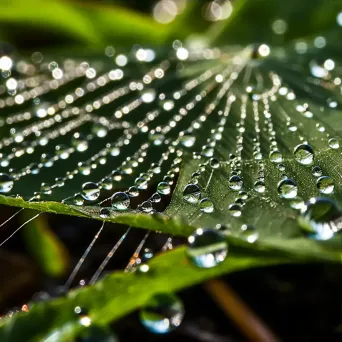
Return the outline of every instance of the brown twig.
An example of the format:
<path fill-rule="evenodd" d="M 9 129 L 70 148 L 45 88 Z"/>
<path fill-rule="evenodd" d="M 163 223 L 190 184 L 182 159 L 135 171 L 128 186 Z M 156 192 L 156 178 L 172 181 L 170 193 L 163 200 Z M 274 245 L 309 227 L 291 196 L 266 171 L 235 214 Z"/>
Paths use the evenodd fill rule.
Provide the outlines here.
<path fill-rule="evenodd" d="M 240 329 L 243 334 L 251 341 L 260 342 L 270 342 L 279 341 L 279 339 L 252 310 L 248 307 L 231 287 L 221 280 L 209 280 L 204 285 L 206 290 L 220 307 Z"/>

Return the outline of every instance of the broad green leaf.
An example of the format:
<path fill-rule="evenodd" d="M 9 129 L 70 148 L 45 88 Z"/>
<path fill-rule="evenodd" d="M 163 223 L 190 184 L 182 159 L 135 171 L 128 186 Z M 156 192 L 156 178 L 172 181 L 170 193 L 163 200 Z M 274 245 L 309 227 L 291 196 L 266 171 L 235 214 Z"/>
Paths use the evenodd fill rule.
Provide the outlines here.
<path fill-rule="evenodd" d="M 19 314 L 10 319 L 8 323 L 0 327 L 0 339 L 5 342 L 9 341 L 14 342 L 21 341 L 24 331 L 26 340 L 31 342 L 44 340 L 55 333 L 59 341 L 69 341 L 82 330 L 74 311 L 75 306 L 79 306 L 87 309 L 93 325 L 104 325 L 129 313 L 141 306 L 155 293 L 177 291 L 220 274 L 241 271 L 247 268 L 276 265 L 280 263 L 289 263 L 288 259 L 273 253 L 261 253 L 257 251 L 232 248 L 226 261 L 217 267 L 205 270 L 199 270 L 189 263 L 185 257 L 184 248 L 179 248 L 156 257 L 150 264 L 150 271 L 146 274 L 116 272 L 100 281 L 91 287 L 69 292 L 67 296 L 43 303 L 35 304 L 28 313 Z"/>

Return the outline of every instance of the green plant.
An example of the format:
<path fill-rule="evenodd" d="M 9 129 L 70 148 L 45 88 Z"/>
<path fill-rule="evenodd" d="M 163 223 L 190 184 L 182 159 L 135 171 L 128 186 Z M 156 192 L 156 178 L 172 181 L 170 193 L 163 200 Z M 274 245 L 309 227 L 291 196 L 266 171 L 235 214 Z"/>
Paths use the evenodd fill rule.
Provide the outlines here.
<path fill-rule="evenodd" d="M 341 179 L 339 143 L 341 127 L 339 116 L 341 95 L 339 74 L 341 70 L 337 48 L 334 44 L 341 35 L 341 29 L 336 25 L 337 3 L 312 6 L 312 2 L 302 2 L 300 13 L 306 12 L 310 18 L 305 26 L 297 22 L 298 18 L 290 16 L 291 1 L 276 9 L 278 1 L 238 1 L 232 16 L 226 21 L 209 26 L 201 22 L 195 26 L 202 44 L 241 44 L 215 49 L 203 47 L 198 50 L 186 49 L 178 44 L 178 51 L 161 45 L 153 63 L 139 61 L 137 48 L 128 55 L 129 63 L 124 67 L 127 58 L 121 54 L 113 72 L 112 56 L 88 55 L 90 67 L 81 63 L 79 51 L 63 68 L 76 79 L 64 86 L 60 66 L 64 60 L 56 55 L 45 57 L 49 64 L 36 60 L 38 67 L 54 76 L 57 89 L 46 94 L 47 105 L 40 103 L 22 108 L 37 116 L 33 118 L 21 115 L 7 104 L 2 119 L 2 166 L 13 165 L 21 171 L 9 171 L 0 175 L 1 203 L 46 212 L 72 215 L 125 224 L 167 234 L 165 250 L 171 242 L 174 235 L 189 237 L 197 227 L 217 229 L 229 245 L 227 258 L 215 267 L 205 270 L 191 265 L 182 246 L 155 258 L 148 264 L 149 272 L 115 273 L 83 289 L 71 291 L 65 296 L 46 303 L 37 304 L 27 313 L 16 315 L 0 326 L 1 341 L 19 341 L 24 331 L 28 340 L 36 341 L 52 337 L 67 341 L 84 329 L 74 311 L 75 307 L 87 308 L 93 325 L 104 325 L 144 304 L 153 295 L 166 290 L 175 291 L 218 275 L 246 268 L 296 262 L 341 262 L 341 249 L 339 236 L 341 213 L 337 207 L 341 201 Z M 87 13 L 80 16 L 74 7 L 55 1 L 52 8 L 60 14 L 69 13 L 70 19 L 48 21 L 49 25 L 73 33 L 75 40 L 100 45 L 108 41 L 118 30 L 107 24 L 111 14 L 99 10 L 93 29 L 88 31 Z M 127 12 L 116 14 L 118 22 L 122 23 L 118 43 L 135 31 L 134 38 L 142 44 L 150 40 L 164 45 L 179 35 L 184 39 L 191 31 L 189 13 L 184 13 L 170 27 L 158 29 L 145 18 L 130 18 L 128 26 Z M 267 46 L 273 38 L 269 25 L 279 17 L 279 10 L 289 29 L 278 44 Z M 41 20 L 37 13 L 19 7 L 7 8 L 6 17 Z M 53 152 L 55 159 L 45 156 L 33 165 L 31 157 Z M 320 196 L 330 198 L 309 204 L 309 198 Z M 37 1 L 45 16 L 52 9 Z M 252 17 L 258 30 L 246 27 Z M 40 122 L 45 122 L 38 135 L 34 135 Z M 209 253 L 213 245 L 209 244 L 200 254 Z M 134 258 L 128 269 L 139 268 Z M 85 74 L 87 79 L 83 85 L 79 82 Z M 11 152 L 8 148 L 16 143 L 16 150 Z M 316 34 L 325 35 L 317 41 Z M 84 135 L 72 135 L 76 131 Z"/>

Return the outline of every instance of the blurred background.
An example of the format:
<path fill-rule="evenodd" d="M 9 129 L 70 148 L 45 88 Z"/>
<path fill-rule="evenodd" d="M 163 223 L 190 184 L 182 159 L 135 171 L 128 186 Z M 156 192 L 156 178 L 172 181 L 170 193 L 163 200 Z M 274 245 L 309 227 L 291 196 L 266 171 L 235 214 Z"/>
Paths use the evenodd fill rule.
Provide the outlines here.
<path fill-rule="evenodd" d="M 242 0 L 191 1 L 187 0 L 86 0 L 80 1 L 0 0 L 0 54 L 17 53 L 29 56 L 36 51 L 68 57 L 78 54 L 87 56 L 93 53 L 104 54 L 105 48 L 112 45 L 116 51 L 128 49 L 135 44 L 162 49 L 178 39 L 191 46 L 201 46 L 265 42 L 271 45 L 283 46 L 287 44 L 299 49 L 303 44 L 322 45 L 330 38 L 337 42 L 342 32 L 335 29 L 339 24 L 335 14 L 342 10 L 341 1 L 308 0 L 304 1 Z M 342 337 L 341 305 L 342 276 L 340 267 L 332 265 L 298 265 L 257 269 L 233 274 L 222 278 L 257 316 L 283 341 L 340 341 Z M 77 218 L 52 215 L 43 215 L 20 233 L 15 235 L 0 251 L 0 260 L 3 275 L 0 281 L 0 310 L 3 315 L 20 310 L 23 304 L 49 296 L 57 296 L 68 275 L 99 227 L 99 222 Z M 200 285 L 179 293 L 186 308 L 186 315 L 183 324 L 171 334 L 164 336 L 152 335 L 140 325 L 136 312 L 111 326 L 121 341 L 197 341 L 211 342 L 247 340 L 245 332 L 238 328 L 228 316 L 218 307 L 205 286 Z M 86 281 L 94 272 L 112 245 L 122 234 L 125 228 L 117 225 L 114 229 L 106 229 L 85 263 L 78 278 Z M 137 228 L 132 235 L 122 246 L 107 268 L 109 272 L 124 267 L 145 233 Z M 26 213 L 13 220 L 0 230 L 0 240 L 4 239 L 31 215 Z M 1 206 L 0 222 L 5 221 L 16 209 Z M 158 246 L 163 241 L 158 234 L 151 239 L 149 247 Z"/>

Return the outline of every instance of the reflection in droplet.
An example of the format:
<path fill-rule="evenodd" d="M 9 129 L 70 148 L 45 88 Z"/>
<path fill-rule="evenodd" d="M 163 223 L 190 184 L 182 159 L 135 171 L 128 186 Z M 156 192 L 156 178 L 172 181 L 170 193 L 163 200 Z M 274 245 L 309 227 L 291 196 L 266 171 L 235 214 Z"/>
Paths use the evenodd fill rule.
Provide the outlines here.
<path fill-rule="evenodd" d="M 228 210 L 230 214 L 234 217 L 240 217 L 242 213 L 242 209 L 241 205 L 235 203 L 230 205 L 229 204 Z"/>
<path fill-rule="evenodd" d="M 236 191 L 241 190 L 241 189 L 243 185 L 243 181 L 241 177 L 239 176 L 235 175 L 231 177 L 230 176 L 229 183 L 229 188 Z"/>
<path fill-rule="evenodd" d="M 301 213 L 298 219 L 300 225 L 307 234 L 311 238 L 318 240 L 328 240 L 332 238 L 342 227 L 342 213 L 338 208 L 335 202 L 330 199 L 326 198 L 312 198 L 302 207 Z"/>
<path fill-rule="evenodd" d="M 201 192 L 199 187 L 195 184 L 189 184 L 184 188 L 183 193 L 183 200 L 189 203 L 194 204 L 198 203 L 199 200 L 201 196 Z"/>
<path fill-rule="evenodd" d="M 12 176 L 8 175 L 9 174 L 0 173 L 0 193 L 7 193 L 11 191 L 14 185 L 14 182 Z"/>
<path fill-rule="evenodd" d="M 314 177 L 318 177 L 322 176 L 323 173 L 321 168 L 318 166 L 314 166 L 312 169 L 312 174 Z"/>
<path fill-rule="evenodd" d="M 169 184 L 170 183 L 164 182 L 160 182 L 157 187 L 157 192 L 162 195 L 166 195 L 170 194 L 171 190 L 171 188 Z"/>
<path fill-rule="evenodd" d="M 82 190 L 81 194 L 84 199 L 90 201 L 94 201 L 98 199 L 100 195 L 100 188 L 98 184 L 91 182 L 87 182 L 82 185 Z"/>
<path fill-rule="evenodd" d="M 292 180 L 288 178 L 285 178 L 278 183 L 277 189 L 279 194 L 281 198 L 288 199 L 292 199 L 296 197 L 298 192 L 298 188 L 296 183 Z"/>
<path fill-rule="evenodd" d="M 256 241 L 259 238 L 259 234 L 255 226 L 250 224 L 243 224 L 241 227 L 241 237 L 250 243 L 252 243 Z"/>
<path fill-rule="evenodd" d="M 311 165 L 313 162 L 314 158 L 314 154 L 313 150 L 311 146 L 307 144 L 299 144 L 301 145 L 296 146 L 294 150 L 294 155 L 297 162 L 303 165 Z"/>
<path fill-rule="evenodd" d="M 334 149 L 338 149 L 339 147 L 339 143 L 338 139 L 334 138 L 330 138 L 332 139 L 329 139 L 328 143 L 330 148 Z"/>
<path fill-rule="evenodd" d="M 181 323 L 183 319 L 184 315 L 184 308 L 182 303 L 176 295 L 168 293 L 159 293 L 154 295 L 146 302 L 140 312 L 140 320 L 143 325 L 151 332 L 159 334 L 167 333 L 173 330 L 178 327 Z"/>
<path fill-rule="evenodd" d="M 222 234 L 218 231 L 213 229 L 207 228 L 198 228 L 188 239 L 188 243 L 187 254 L 191 262 L 196 266 L 200 268 L 210 268 L 215 266 L 225 260 L 228 252 L 228 246 Z"/>
<path fill-rule="evenodd" d="M 200 210 L 203 212 L 208 213 L 212 213 L 214 210 L 214 206 L 213 202 L 209 199 L 208 198 L 204 198 L 200 201 L 199 206 Z"/>
<path fill-rule="evenodd" d="M 124 192 L 116 192 L 116 193 L 112 195 L 111 200 L 112 207 L 117 210 L 121 211 L 128 210 L 130 205 L 130 200 L 128 195 Z"/>
<path fill-rule="evenodd" d="M 196 138 L 193 134 L 193 133 L 189 131 L 185 131 L 184 133 L 183 131 L 180 137 L 180 141 L 183 146 L 188 147 L 192 147 L 194 144 L 196 140 Z"/>
<path fill-rule="evenodd" d="M 325 194 L 329 194 L 333 193 L 334 189 L 334 182 L 332 178 L 328 176 L 322 176 L 318 178 L 316 184 L 318 189 L 320 193 Z"/>

